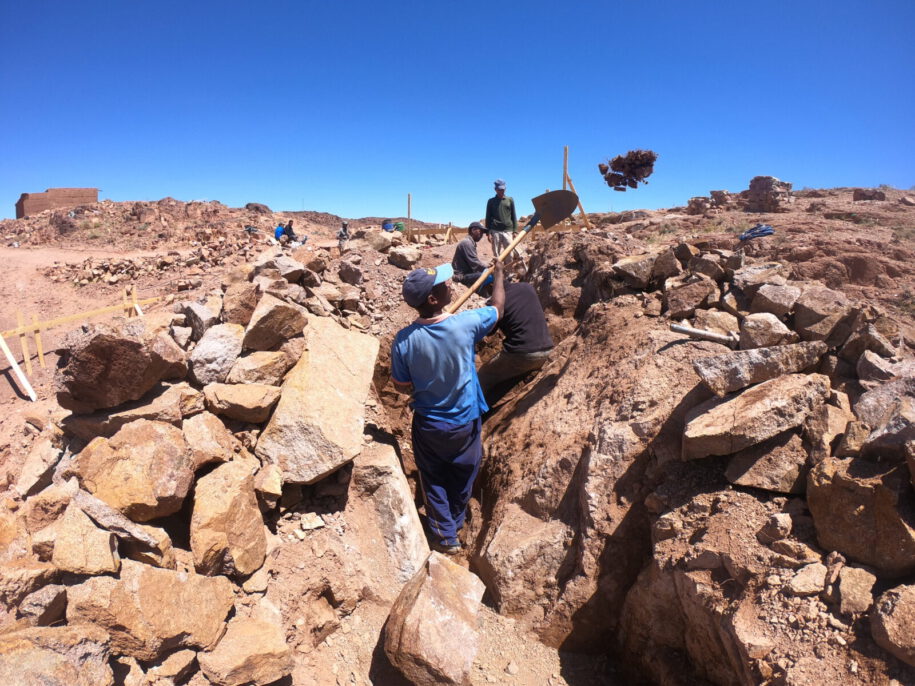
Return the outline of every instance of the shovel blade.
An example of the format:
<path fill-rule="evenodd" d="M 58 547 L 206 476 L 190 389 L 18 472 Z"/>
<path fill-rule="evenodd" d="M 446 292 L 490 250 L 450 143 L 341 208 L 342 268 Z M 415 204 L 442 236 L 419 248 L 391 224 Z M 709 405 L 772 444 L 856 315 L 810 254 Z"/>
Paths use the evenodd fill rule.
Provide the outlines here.
<path fill-rule="evenodd" d="M 578 205 L 578 196 L 570 190 L 557 190 L 543 194 L 532 199 L 533 206 L 540 219 L 540 224 L 547 229 L 570 217 Z"/>

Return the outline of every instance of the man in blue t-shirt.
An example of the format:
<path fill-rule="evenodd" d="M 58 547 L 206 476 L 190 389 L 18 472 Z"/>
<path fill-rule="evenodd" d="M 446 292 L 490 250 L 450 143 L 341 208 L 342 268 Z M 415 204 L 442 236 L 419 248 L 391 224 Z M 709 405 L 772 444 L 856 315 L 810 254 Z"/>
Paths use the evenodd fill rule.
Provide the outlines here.
<path fill-rule="evenodd" d="M 453 555 L 461 550 L 457 535 L 464 522 L 467 506 L 482 457 L 481 417 L 488 409 L 477 376 L 475 365 L 475 344 L 491 331 L 502 315 L 504 308 L 503 264 L 495 261 L 491 306 L 450 314 L 443 311 L 452 299 L 451 279 L 454 271 L 449 263 L 433 269 L 416 269 L 404 281 L 402 292 L 405 302 L 417 310 L 419 317 L 411 324 L 398 332 L 391 347 L 392 378 L 398 391 L 411 393 L 414 413 L 411 434 L 414 456 L 421 477 L 420 483 L 426 506 L 427 519 L 433 536 L 432 548 Z"/>

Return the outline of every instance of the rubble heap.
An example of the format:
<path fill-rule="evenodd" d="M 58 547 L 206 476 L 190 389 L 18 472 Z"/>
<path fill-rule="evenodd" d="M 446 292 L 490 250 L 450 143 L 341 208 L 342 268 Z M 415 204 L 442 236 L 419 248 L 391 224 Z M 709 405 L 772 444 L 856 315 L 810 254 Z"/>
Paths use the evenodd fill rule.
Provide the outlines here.
<path fill-rule="evenodd" d="M 639 183 L 647 183 L 647 177 L 651 175 L 658 156 L 655 152 L 648 150 L 634 150 L 629 152 L 624 156 L 616 156 L 608 164 L 602 163 L 598 165 L 600 172 L 607 184 L 616 191 L 625 191 L 628 187 L 633 189 L 637 188 Z"/>

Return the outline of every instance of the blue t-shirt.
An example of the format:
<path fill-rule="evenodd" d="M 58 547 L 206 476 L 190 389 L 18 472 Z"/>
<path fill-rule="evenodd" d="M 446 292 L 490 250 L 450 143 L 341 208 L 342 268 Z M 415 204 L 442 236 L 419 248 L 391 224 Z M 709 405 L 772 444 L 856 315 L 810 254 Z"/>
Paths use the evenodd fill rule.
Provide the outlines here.
<path fill-rule="evenodd" d="M 392 375 L 395 381 L 413 384 L 413 410 L 424 417 L 460 425 L 474 420 L 488 410 L 477 376 L 474 344 L 483 338 L 498 321 L 498 310 L 493 307 L 483 307 L 452 315 L 434 324 L 414 323 L 398 332 L 392 345 Z"/>
<path fill-rule="evenodd" d="M 278 240 L 284 235 L 285 229 L 285 227 L 281 224 L 276 227 L 274 234 L 276 240 Z"/>

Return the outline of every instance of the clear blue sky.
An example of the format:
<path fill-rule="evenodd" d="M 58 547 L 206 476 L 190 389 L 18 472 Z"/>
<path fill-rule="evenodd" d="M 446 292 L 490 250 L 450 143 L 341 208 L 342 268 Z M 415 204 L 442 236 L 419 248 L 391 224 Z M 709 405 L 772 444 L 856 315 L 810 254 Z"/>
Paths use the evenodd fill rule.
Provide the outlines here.
<path fill-rule="evenodd" d="M 275 210 L 319 210 L 350 217 L 406 214 L 406 193 L 412 193 L 415 218 L 464 224 L 481 217 L 495 177 L 505 178 L 522 214 L 530 211 L 529 197 L 561 185 L 562 147 L 570 145 L 570 173 L 588 212 L 676 206 L 713 189 L 743 190 L 754 175 L 772 174 L 799 187 L 915 185 L 915 2 L 911 0 L 773 0 L 769 2 L 642 0 L 631 2 L 382 2 L 102 0 L 6 2 L 0 4 L 0 62 L 3 90 L 0 124 L 0 217 L 12 217 L 19 194 L 60 186 L 95 186 L 110 200 L 210 199 L 234 206 L 261 201 Z M 650 148 L 661 155 L 649 185 L 623 194 L 608 189 L 597 172 L 597 163 L 635 148 Z"/>

